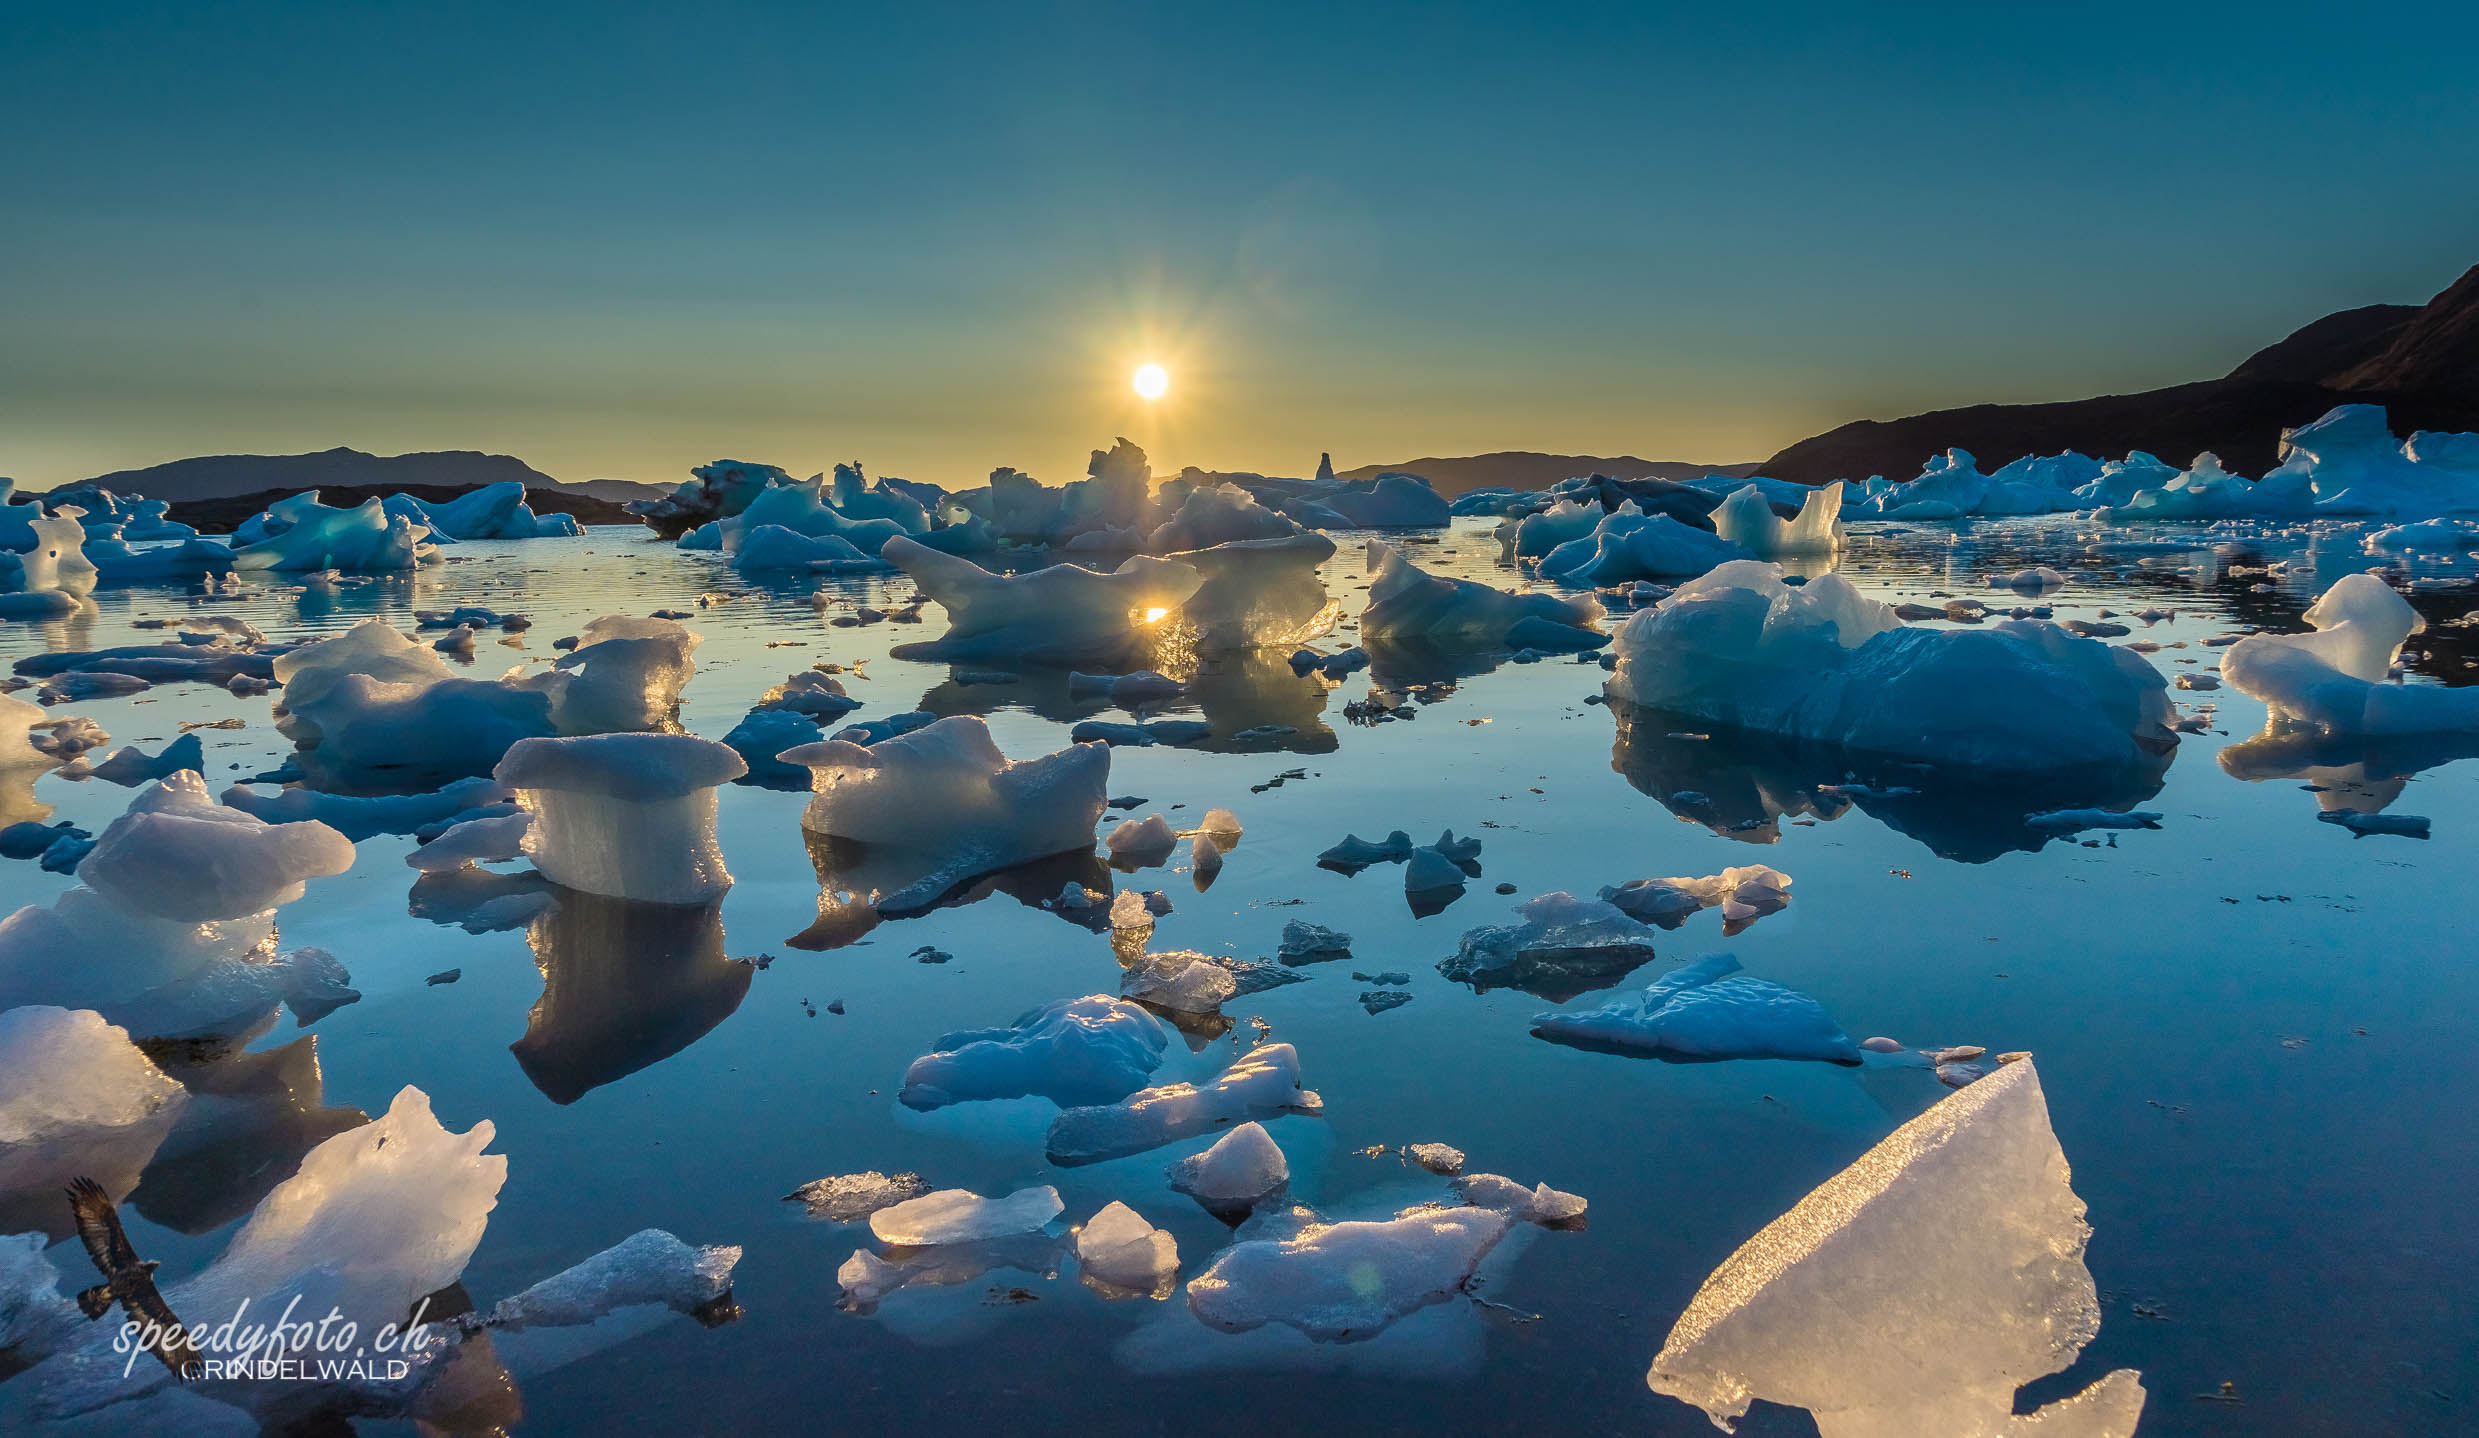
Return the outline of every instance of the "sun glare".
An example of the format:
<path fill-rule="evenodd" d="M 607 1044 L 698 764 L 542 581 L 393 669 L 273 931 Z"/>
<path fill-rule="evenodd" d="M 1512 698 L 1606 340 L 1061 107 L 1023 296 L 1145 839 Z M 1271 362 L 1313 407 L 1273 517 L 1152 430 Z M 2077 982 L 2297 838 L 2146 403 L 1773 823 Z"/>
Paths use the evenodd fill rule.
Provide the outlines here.
<path fill-rule="evenodd" d="M 1166 370 L 1159 364 L 1146 363 L 1135 370 L 1132 380 L 1133 388 L 1138 395 L 1148 401 L 1158 400 L 1168 390 L 1169 378 Z"/>

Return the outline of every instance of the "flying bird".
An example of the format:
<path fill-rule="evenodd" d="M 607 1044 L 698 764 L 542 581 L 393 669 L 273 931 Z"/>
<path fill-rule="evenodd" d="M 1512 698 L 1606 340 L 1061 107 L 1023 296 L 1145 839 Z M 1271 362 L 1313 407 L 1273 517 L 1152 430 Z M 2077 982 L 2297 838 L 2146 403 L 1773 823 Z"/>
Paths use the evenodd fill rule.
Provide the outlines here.
<path fill-rule="evenodd" d="M 187 1379 L 200 1362 L 200 1354 L 158 1290 L 152 1276 L 159 1263 L 140 1259 L 129 1241 L 108 1193 L 90 1177 L 77 1177 L 67 1191 L 79 1238 L 105 1281 L 76 1294 L 76 1304 L 89 1321 L 101 1319 L 117 1301 L 129 1318 L 142 1326 L 141 1336 L 178 1381 Z"/>

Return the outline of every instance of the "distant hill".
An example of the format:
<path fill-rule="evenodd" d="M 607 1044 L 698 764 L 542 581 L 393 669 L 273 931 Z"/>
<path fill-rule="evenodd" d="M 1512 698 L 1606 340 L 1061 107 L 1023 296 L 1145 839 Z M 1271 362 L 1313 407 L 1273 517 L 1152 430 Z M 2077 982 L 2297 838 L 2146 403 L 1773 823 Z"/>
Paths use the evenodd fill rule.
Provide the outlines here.
<path fill-rule="evenodd" d="M 1600 474 L 1622 479 L 1647 478 L 1690 480 L 1717 473 L 1743 478 L 1759 472 L 1760 466 L 1750 463 L 1711 465 L 1672 461 L 1650 461 L 1630 456 L 1598 457 L 1510 451 L 1455 458 L 1429 457 L 1393 463 L 1367 465 L 1336 473 L 1337 479 L 1364 480 L 1386 473 L 1408 473 L 1425 477 L 1440 494 L 1452 497 L 1483 488 L 1544 489 L 1568 478 Z"/>
<path fill-rule="evenodd" d="M 469 451 L 424 452 L 383 457 L 341 446 L 324 452 L 294 455 L 228 455 L 197 457 L 98 476 L 79 484 L 181 504 L 310 489 L 394 491 L 427 488 L 453 492 L 513 480 L 537 490 L 614 503 L 661 497 L 664 487 L 619 480 L 595 480 L 572 484 L 556 480 L 513 457 Z"/>
<path fill-rule="evenodd" d="M 2139 448 L 2181 465 L 2210 450 L 2235 472 L 2257 475 L 2276 464 L 2280 431 L 2308 423 L 2338 404 L 2384 404 L 2396 431 L 2479 429 L 2479 266 L 2423 306 L 2375 305 L 2329 314 L 2250 356 L 2225 377 L 2143 392 L 2041 404 L 1969 406 L 1886 421 L 1857 421 L 1792 445 L 1760 466 L 1765 475 L 1809 483 L 1883 476 L 1900 479 L 1917 474 L 1924 461 L 1948 448 L 1962 447 L 1990 470 L 2023 456 L 2070 449 L 2108 459 Z"/>

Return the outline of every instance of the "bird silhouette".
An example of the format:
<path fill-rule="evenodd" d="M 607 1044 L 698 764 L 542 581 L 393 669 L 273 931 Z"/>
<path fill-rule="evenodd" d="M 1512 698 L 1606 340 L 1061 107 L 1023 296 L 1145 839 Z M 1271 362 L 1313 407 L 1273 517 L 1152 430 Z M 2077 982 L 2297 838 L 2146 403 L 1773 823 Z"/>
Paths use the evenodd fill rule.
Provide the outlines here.
<path fill-rule="evenodd" d="M 140 1337 L 177 1380 L 186 1380 L 200 1364 L 200 1354 L 158 1290 L 152 1276 L 159 1263 L 140 1259 L 129 1241 L 108 1193 L 90 1177 L 77 1177 L 66 1190 L 81 1242 L 106 1281 L 77 1293 L 76 1304 L 89 1321 L 101 1319 L 117 1301 L 127 1315 L 142 1326 Z"/>

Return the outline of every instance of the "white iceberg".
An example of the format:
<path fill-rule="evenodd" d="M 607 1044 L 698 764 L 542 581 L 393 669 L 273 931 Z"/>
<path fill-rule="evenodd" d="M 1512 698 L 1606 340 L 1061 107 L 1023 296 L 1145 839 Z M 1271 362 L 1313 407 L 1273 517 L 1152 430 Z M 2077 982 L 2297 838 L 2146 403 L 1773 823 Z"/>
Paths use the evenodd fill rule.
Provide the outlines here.
<path fill-rule="evenodd" d="M 1907 629 L 1891 610 L 1832 574 L 1792 587 L 1774 565 L 1750 561 L 1722 565 L 1629 619 L 1618 635 L 1610 696 L 1669 714 L 1887 756 L 2014 773 L 2129 764 L 2174 745 L 2165 679 L 2138 655 L 2080 637 L 2044 620 L 2011 620 L 1970 630 Z"/>
<path fill-rule="evenodd" d="M 1706 1280 L 1653 1362 L 1647 1381 L 1654 1390 L 1696 1405 L 1728 1432 L 1756 1398 L 1809 1409 L 1823 1438 L 1914 1438 L 1918 1435 L 2072 1435 L 2076 1438 L 2128 1438 L 2146 1397 L 2135 1372 L 2115 1370 L 2084 1391 L 2022 1416 L 2012 1411 L 2019 1386 L 2067 1368 L 2101 1326 L 2096 1288 L 2082 1256 L 2091 1231 L 2050 1123 L 2037 1072 L 2027 1059 L 2003 1066 L 1914 1118 L 1749 1240 Z"/>
<path fill-rule="evenodd" d="M 439 560 L 428 525 L 390 512 L 376 497 L 350 509 L 322 505 L 315 490 L 278 500 L 235 535 L 233 565 L 236 570 L 334 571 L 352 573 L 407 571 Z"/>
<path fill-rule="evenodd" d="M 492 773 L 531 817 L 521 836 L 522 850 L 551 881 L 584 892 L 653 903 L 699 905 L 715 902 L 732 886 L 715 835 L 718 787 L 747 772 L 745 761 L 727 745 L 694 736 L 628 733 L 571 738 L 529 738 L 512 745 Z"/>
<path fill-rule="evenodd" d="M 56 1236 L 66 1233 L 70 1214 L 60 1192 L 73 1177 L 92 1176 L 116 1199 L 126 1197 L 188 1103 L 190 1095 L 132 1043 L 129 1034 L 92 1011 L 26 1004 L 0 1013 L 0 1225 L 9 1229 L 40 1228 Z M 10 1326 L 0 1312 L 0 1331 Z"/>
<path fill-rule="evenodd" d="M 2303 616 L 2316 632 L 2298 635 L 2251 635 L 2226 648 L 2222 661 L 2222 677 L 2234 687 L 2266 703 L 2276 716 L 2314 727 L 2330 735 L 2388 736 L 2479 732 L 2479 689 L 2389 683 L 2403 641 L 2426 628 L 2424 622 L 2401 596 L 2372 574 L 2349 574 L 2337 581 Z"/>
<path fill-rule="evenodd" d="M 880 912 L 897 913 L 926 908 L 965 879 L 1054 855 L 1091 850 L 1094 827 L 1105 807 L 1110 752 L 1104 744 L 1077 745 L 1040 758 L 1010 763 L 998 749 L 981 717 L 960 714 L 869 745 L 831 739 L 786 750 L 778 758 L 811 769 L 813 794 L 801 822 L 813 832 L 919 854 L 928 872 L 872 902 Z"/>
<path fill-rule="evenodd" d="M 1591 626 L 1602 616 L 1600 605 L 1589 599 L 1564 599 L 1554 595 L 1508 593 L 1477 582 L 1429 575 L 1411 564 L 1396 547 L 1379 541 L 1368 543 L 1367 566 L 1372 578 L 1360 631 L 1367 641 L 1427 641 L 1432 643 L 1581 648 L 1596 647 L 1607 639 Z"/>
<path fill-rule="evenodd" d="M 500 1302 L 480 1316 L 465 1320 L 465 1327 L 515 1331 L 533 1327 L 569 1327 L 591 1323 L 619 1309 L 656 1304 L 686 1314 L 705 1308 L 730 1291 L 732 1272 L 743 1252 L 738 1246 L 692 1246 L 662 1229 L 646 1229 Z"/>

